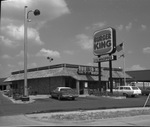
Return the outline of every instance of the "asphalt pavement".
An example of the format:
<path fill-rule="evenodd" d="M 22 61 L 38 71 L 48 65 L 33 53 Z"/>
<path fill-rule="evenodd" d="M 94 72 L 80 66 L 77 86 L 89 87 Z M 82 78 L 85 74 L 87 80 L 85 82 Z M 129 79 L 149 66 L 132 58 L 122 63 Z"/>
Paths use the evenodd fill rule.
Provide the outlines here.
<path fill-rule="evenodd" d="M 22 103 L 14 103 L 9 99 L 8 98 L 3 96 L 0 91 L 0 126 L 5 126 L 36 125 L 44 125 L 52 126 L 57 125 L 55 126 L 72 125 L 77 125 L 75 126 L 82 125 L 87 125 L 85 126 L 92 125 L 97 125 L 102 126 L 100 125 L 113 126 L 118 126 L 122 125 L 123 126 L 139 126 L 150 125 L 149 118 L 150 120 L 150 115 L 140 115 L 132 117 L 113 118 L 88 121 L 81 121 L 75 122 L 61 121 L 55 121 L 51 120 L 48 122 L 44 122 L 40 120 L 32 119 L 28 116 L 27 115 L 31 113 L 40 113 L 64 111 L 88 110 L 92 110 L 97 109 L 97 110 L 108 109 L 112 108 L 119 109 L 122 107 L 128 109 L 126 108 L 135 107 L 140 107 L 142 108 L 147 97 L 146 96 L 142 96 L 135 98 L 131 98 L 123 99 L 117 98 L 97 97 L 81 97 L 74 101 L 67 100 L 59 101 L 59 100 L 46 97 L 47 98 L 37 98 L 39 96 L 36 96 L 37 100 L 31 103 L 24 104 Z M 150 106 L 150 102 L 148 102 L 147 106 Z"/>

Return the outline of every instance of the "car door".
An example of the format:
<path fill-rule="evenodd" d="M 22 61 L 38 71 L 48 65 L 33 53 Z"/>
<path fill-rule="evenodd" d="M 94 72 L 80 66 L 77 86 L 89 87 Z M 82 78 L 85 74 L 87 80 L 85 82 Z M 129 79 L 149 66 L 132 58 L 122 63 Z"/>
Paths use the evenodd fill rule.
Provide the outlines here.
<path fill-rule="evenodd" d="M 131 88 L 132 87 L 127 87 L 129 86 L 125 87 L 124 88 L 124 92 L 122 92 L 128 96 L 130 96 L 134 93 L 133 92 Z"/>
<path fill-rule="evenodd" d="M 119 95 L 119 87 L 116 87 L 113 92 L 114 94 Z"/>
<path fill-rule="evenodd" d="M 119 95 L 123 95 L 123 87 L 121 85 L 118 91 Z"/>
<path fill-rule="evenodd" d="M 129 95 L 129 92 L 128 87 L 124 87 L 123 90 L 123 94 L 125 95 Z"/>
<path fill-rule="evenodd" d="M 130 97 L 133 93 L 133 89 L 132 91 L 131 87 L 126 87 L 126 92 Z"/>
<path fill-rule="evenodd" d="M 52 91 L 52 95 L 53 97 L 57 97 L 58 95 L 58 88 L 56 88 L 56 89 Z"/>

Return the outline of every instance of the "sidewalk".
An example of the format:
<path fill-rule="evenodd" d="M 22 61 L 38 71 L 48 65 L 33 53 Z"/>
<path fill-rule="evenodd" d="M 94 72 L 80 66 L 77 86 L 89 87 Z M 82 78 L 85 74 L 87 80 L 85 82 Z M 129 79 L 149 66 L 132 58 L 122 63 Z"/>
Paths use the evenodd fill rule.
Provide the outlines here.
<path fill-rule="evenodd" d="M 3 96 L 9 99 L 14 103 L 21 104 L 25 104 L 32 103 L 37 99 L 45 99 L 50 97 L 50 95 L 31 95 L 29 96 L 30 100 L 29 101 L 25 101 L 17 100 L 13 99 L 13 97 L 9 97 L 3 94 L 2 93 Z"/>
<path fill-rule="evenodd" d="M 98 110 L 79 111 L 62 112 L 48 113 L 33 114 L 25 115 L 27 117 L 36 121 L 39 121 L 44 122 L 49 124 L 51 123 L 55 123 L 55 124 L 60 126 L 61 125 L 81 125 L 88 126 L 92 125 L 99 126 L 97 125 L 103 126 L 101 125 L 112 126 L 121 126 L 119 125 L 126 126 L 131 126 L 131 125 L 135 126 L 146 125 L 150 125 L 150 120 L 149 122 L 150 116 L 150 115 L 146 115 L 143 115 L 142 112 L 146 112 L 148 111 L 149 113 L 150 114 L 150 108 L 146 107 L 148 108 L 126 108 L 116 109 Z M 135 115 L 137 114 L 135 113 L 135 114 L 133 112 L 138 112 L 142 114 Z M 112 117 L 111 116 L 112 114 L 117 115 Z M 131 117 L 129 113 L 129 112 L 131 112 Z"/>
<path fill-rule="evenodd" d="M 111 118 L 109 119 L 100 119 L 85 121 L 78 121 L 74 122 L 70 121 L 56 121 L 49 119 L 49 121 L 43 121 L 36 119 L 32 119 L 23 115 L 17 115 L 15 116 L 8 116 L 0 117 L 0 126 L 149 126 L 150 124 L 150 115 L 143 115 L 128 117 Z"/>
<path fill-rule="evenodd" d="M 126 108 L 112 109 L 96 110 L 88 110 L 72 111 L 57 112 L 47 113 L 40 113 L 30 114 L 26 116 L 40 119 L 44 117 L 48 119 L 49 118 L 53 118 L 59 120 L 68 120 L 66 119 L 72 120 L 74 121 L 79 120 L 83 121 L 90 118 L 91 117 L 96 117 L 96 119 L 112 118 L 117 117 L 123 116 L 124 117 L 129 116 L 142 115 L 147 114 L 145 115 L 150 115 L 150 107 L 146 107 L 142 108 L 141 107 L 138 107 L 134 108 Z M 88 118 L 87 116 L 88 114 Z M 126 113 L 128 114 L 125 114 Z M 95 114 L 97 115 L 94 115 Z M 73 116 L 75 117 L 72 117 Z"/>

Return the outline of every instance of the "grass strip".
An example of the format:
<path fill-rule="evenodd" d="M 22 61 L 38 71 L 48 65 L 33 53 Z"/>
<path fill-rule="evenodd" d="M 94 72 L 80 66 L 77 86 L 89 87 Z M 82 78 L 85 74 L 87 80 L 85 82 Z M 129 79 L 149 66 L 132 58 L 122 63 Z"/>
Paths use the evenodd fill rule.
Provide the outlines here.
<path fill-rule="evenodd" d="M 150 109 L 146 110 L 138 110 L 122 111 L 112 111 L 108 112 L 104 111 L 100 112 L 82 112 L 78 113 L 64 114 L 55 114 L 48 117 L 43 118 L 45 117 L 41 118 L 43 119 L 53 119 L 58 120 L 73 121 L 84 121 L 88 120 L 101 119 L 111 118 L 122 117 L 126 117 L 140 115 L 146 115 L 150 114 Z"/>

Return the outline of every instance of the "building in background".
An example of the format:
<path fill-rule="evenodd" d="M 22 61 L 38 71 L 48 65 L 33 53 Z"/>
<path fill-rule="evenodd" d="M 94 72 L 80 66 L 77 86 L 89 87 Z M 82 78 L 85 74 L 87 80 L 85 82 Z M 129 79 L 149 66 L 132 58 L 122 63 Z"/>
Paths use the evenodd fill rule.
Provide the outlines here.
<path fill-rule="evenodd" d="M 127 71 L 126 73 L 132 77 L 132 80 L 133 84 L 141 88 L 143 88 L 150 87 L 150 70 L 136 70 L 132 71 Z"/>
<path fill-rule="evenodd" d="M 0 78 L 0 90 L 6 90 L 10 88 L 11 86 L 11 82 L 3 82 L 7 79 L 5 78 Z"/>
<path fill-rule="evenodd" d="M 93 91 L 95 90 L 99 91 L 100 85 L 99 87 L 98 76 L 98 67 L 94 66 L 75 65 L 73 64 L 56 64 L 58 65 L 54 65 L 36 68 L 28 69 L 27 79 L 28 77 L 28 86 L 29 94 L 35 94 L 33 93 L 42 94 L 48 94 L 54 89 L 59 86 L 63 86 L 70 87 L 77 90 L 79 94 L 85 94 L 85 89 L 89 91 Z M 11 88 L 17 90 L 21 92 L 23 92 L 24 82 L 24 70 L 20 71 L 12 72 L 11 76 L 6 79 L 5 82 L 12 82 Z M 113 80 L 113 86 L 114 88 L 119 85 L 124 85 L 124 74 L 122 69 L 117 68 L 113 68 L 112 74 Z M 109 81 L 109 68 L 105 67 L 102 67 L 101 70 L 102 73 L 101 78 L 102 82 L 100 83 L 104 91 L 105 89 L 110 88 Z M 132 77 L 126 74 L 126 78 L 130 79 Z"/>

